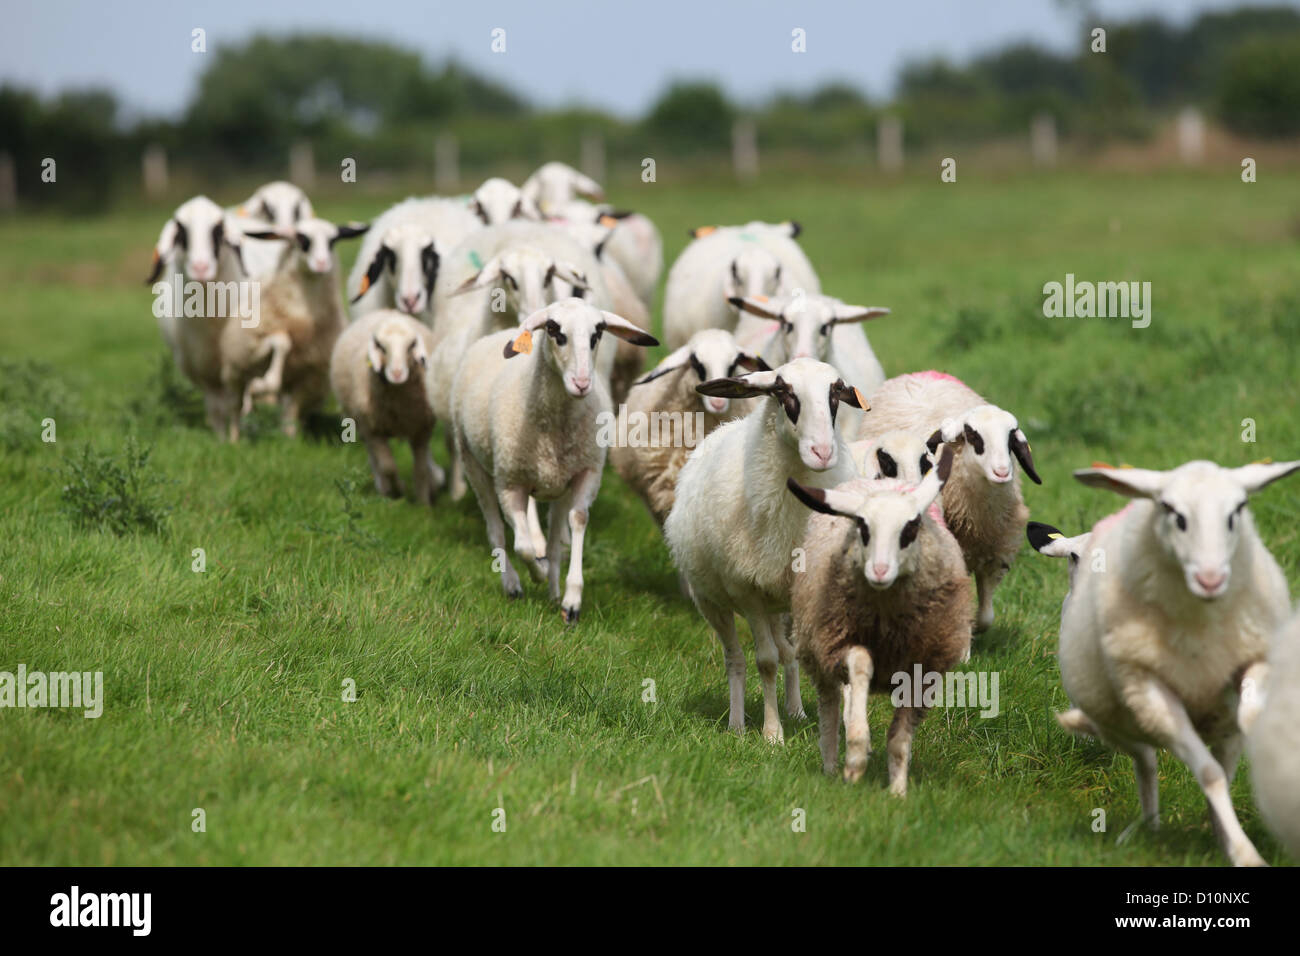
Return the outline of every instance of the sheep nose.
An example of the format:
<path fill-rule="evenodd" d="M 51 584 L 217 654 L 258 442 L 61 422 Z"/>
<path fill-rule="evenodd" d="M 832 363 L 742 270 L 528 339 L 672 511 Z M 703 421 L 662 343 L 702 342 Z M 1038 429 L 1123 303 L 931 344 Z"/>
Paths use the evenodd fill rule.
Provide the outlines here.
<path fill-rule="evenodd" d="M 418 294 L 410 294 L 402 296 L 402 304 L 406 312 L 413 314 L 416 310 L 420 296 Z"/>
<path fill-rule="evenodd" d="M 1220 571 L 1215 570 L 1213 571 L 1197 571 L 1194 576 L 1198 585 L 1208 593 L 1212 594 L 1217 592 L 1223 585 L 1226 579 L 1226 575 Z"/>
<path fill-rule="evenodd" d="M 872 573 L 876 580 L 884 580 L 889 571 L 889 564 L 875 563 L 872 568 Z"/>
<path fill-rule="evenodd" d="M 407 379 L 407 371 L 404 369 L 390 369 L 389 376 L 393 384 L 401 384 Z"/>
<path fill-rule="evenodd" d="M 196 279 L 206 279 L 210 275 L 211 269 L 210 263 L 203 261 L 196 261 L 191 263 L 191 271 Z"/>
<path fill-rule="evenodd" d="M 993 468 L 994 476 L 1000 479 L 1006 479 L 1010 477 L 1011 474 L 1010 465 L 998 465 Z"/>
<path fill-rule="evenodd" d="M 833 452 L 833 446 L 827 442 L 822 444 L 814 444 L 811 448 L 812 453 L 821 463 L 829 463 Z"/>
<path fill-rule="evenodd" d="M 716 413 L 720 413 L 726 410 L 728 403 L 728 399 L 717 397 L 707 397 L 706 402 L 708 409 Z"/>
<path fill-rule="evenodd" d="M 589 377 L 581 377 L 573 376 L 572 381 L 575 389 L 581 394 L 585 394 L 590 389 L 591 381 Z"/>

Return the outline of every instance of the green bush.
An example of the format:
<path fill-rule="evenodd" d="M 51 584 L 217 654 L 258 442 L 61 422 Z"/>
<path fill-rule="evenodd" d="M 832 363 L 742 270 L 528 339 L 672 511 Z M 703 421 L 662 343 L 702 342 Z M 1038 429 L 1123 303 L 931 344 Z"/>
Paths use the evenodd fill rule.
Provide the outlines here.
<path fill-rule="evenodd" d="M 156 534 L 164 532 L 170 508 L 161 501 L 158 489 L 169 481 L 154 470 L 149 462 L 152 449 L 141 448 L 133 437 L 128 437 L 120 459 L 110 454 L 97 452 L 88 445 L 83 448 L 81 454 L 66 461 L 62 471 L 61 505 L 64 512 L 76 526 L 84 529 L 105 528 L 120 536 L 141 532 Z"/>
<path fill-rule="evenodd" d="M 1279 137 L 1300 134 L 1300 32 L 1282 36 L 1254 39 L 1243 42 L 1229 55 L 1225 64 L 1218 97 L 1219 114 L 1229 128 L 1241 134 Z"/>

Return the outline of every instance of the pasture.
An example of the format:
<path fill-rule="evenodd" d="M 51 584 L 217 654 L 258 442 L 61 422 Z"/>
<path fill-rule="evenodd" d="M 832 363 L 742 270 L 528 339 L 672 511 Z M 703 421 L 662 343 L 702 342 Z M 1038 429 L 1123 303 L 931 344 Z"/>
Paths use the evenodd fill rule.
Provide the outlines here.
<path fill-rule="evenodd" d="M 666 549 L 643 507 L 609 468 L 591 516 L 582 620 L 570 629 L 536 583 L 515 603 L 503 597 L 473 496 L 429 510 L 375 495 L 362 446 L 339 443 L 336 416 L 303 440 L 286 439 L 262 416 L 238 447 L 217 442 L 171 374 L 142 279 L 166 208 L 120 210 L 102 219 L 15 218 L 0 223 L 0 669 L 103 671 L 106 701 L 98 720 L 67 710 L 0 710 L 0 860 L 7 864 L 865 864 L 1222 865 L 1196 781 L 1166 753 L 1160 762 L 1163 827 L 1117 846 L 1116 835 L 1139 815 L 1131 763 L 1100 745 L 1069 738 L 1051 715 L 1066 706 L 1054 654 L 1066 568 L 1024 549 L 996 595 L 997 623 L 977 639 L 969 669 L 999 672 L 1000 714 L 985 720 L 975 708 L 933 711 L 918 729 L 907 801 L 888 796 L 883 745 L 890 701 L 872 699 L 873 758 L 858 787 L 820 774 L 813 691 L 805 679 L 806 720 L 785 719 L 786 746 L 769 747 L 755 728 L 762 702 L 749 639 L 748 733 L 729 735 L 721 646 L 680 592 Z M 1164 468 L 1201 456 L 1227 464 L 1300 457 L 1300 178 L 1266 170 L 1248 186 L 1231 167 L 1214 171 L 1077 172 L 939 182 L 937 175 L 866 185 L 807 177 L 747 186 L 609 183 L 612 201 L 648 214 L 662 230 L 669 264 L 695 225 L 795 218 L 826 291 L 856 304 L 889 306 L 894 314 L 864 326 L 889 374 L 932 367 L 953 373 L 1021 419 L 1045 484 L 1024 484 L 1031 516 L 1076 534 L 1121 503 L 1069 477 L 1095 460 Z M 86 447 L 120 462 L 134 446 L 153 450 L 138 475 L 167 514 L 162 532 L 117 534 L 77 524 L 62 503 Z M 1044 318 L 1042 285 L 1071 273 L 1081 280 L 1151 282 L 1152 323 L 1137 330 L 1126 319 Z M 1300 483 L 1281 482 L 1252 502 L 1261 533 L 1293 585 L 1300 580 Z M 1254 809 L 1244 762 L 1232 791 L 1245 830 L 1270 863 L 1285 861 Z M 394 197 L 319 197 L 320 216 L 370 219 Z M 40 440 L 44 418 L 56 419 L 57 442 Z M 191 830 L 193 809 L 206 811 L 206 832 Z M 194 548 L 205 550 L 206 571 L 192 571 Z M 506 832 L 493 832 L 495 808 L 505 809 Z M 356 702 L 342 700 L 345 680 L 355 681 Z"/>

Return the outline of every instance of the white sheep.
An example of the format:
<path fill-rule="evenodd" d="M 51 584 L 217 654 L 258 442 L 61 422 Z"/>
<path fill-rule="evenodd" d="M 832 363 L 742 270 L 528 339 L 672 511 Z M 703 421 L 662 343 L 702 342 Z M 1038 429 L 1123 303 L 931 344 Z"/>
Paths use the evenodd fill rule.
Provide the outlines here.
<path fill-rule="evenodd" d="M 381 494 L 398 498 L 402 492 L 389 442 L 392 438 L 409 441 L 412 450 L 415 500 L 428 505 L 444 482 L 444 472 L 433 462 L 429 446 L 436 421 L 425 393 L 424 373 L 433 336 L 429 328 L 397 310 L 380 310 L 354 320 L 337 339 L 330 361 L 330 381 L 345 416 L 352 418 L 367 449 L 376 489 Z"/>
<path fill-rule="evenodd" d="M 795 576 L 790 598 L 797 655 L 818 688 L 820 749 L 825 773 L 833 774 L 838 757 L 839 704 L 845 687 L 846 758 L 844 776 L 851 783 L 862 778 L 870 748 L 867 705 L 869 691 L 891 692 L 899 674 L 942 674 L 969 655 L 971 636 L 970 583 L 958 543 L 945 526 L 934 502 L 951 470 L 954 450 L 949 446 L 917 487 L 896 479 L 854 479 L 829 490 L 803 487 L 791 478 L 788 489 L 814 512 L 804 536 L 807 570 Z M 887 741 L 890 791 L 905 796 L 912 738 L 925 706 L 896 706 Z"/>
<path fill-rule="evenodd" d="M 730 333 L 719 329 L 707 329 L 695 334 L 686 345 L 669 354 L 631 389 L 626 406 L 626 421 L 647 423 L 650 431 L 639 440 L 629 426 L 627 444 L 613 444 L 609 453 L 611 463 L 623 479 L 642 499 L 660 528 L 673 506 L 678 475 L 696 445 L 723 423 L 750 413 L 754 401 L 698 394 L 694 387 L 703 382 L 732 377 L 739 373 L 768 369 L 761 358 L 739 347 Z M 697 430 L 694 424 L 697 412 L 704 428 Z"/>
<path fill-rule="evenodd" d="M 834 422 L 840 404 L 864 408 L 867 402 L 827 364 L 804 358 L 771 370 L 703 383 L 696 388 L 701 394 L 731 399 L 763 397 L 757 408 L 744 418 L 719 426 L 695 449 L 678 476 L 675 502 L 664 524 L 664 534 L 677 567 L 691 590 L 692 599 L 723 645 L 729 688 L 729 728 L 743 733 L 745 657 L 736 636 L 734 614 L 744 615 L 754 636 L 756 659 L 764 690 L 763 736 L 772 743 L 785 740 L 775 701 L 777 660 L 783 664 L 786 712 L 794 717 L 804 714 L 798 686 L 798 664 L 786 632 L 796 547 L 802 542 L 808 511 L 787 493 L 786 481 L 793 477 L 802 484 L 829 488 L 857 474 Z"/>
<path fill-rule="evenodd" d="M 432 296 L 442 259 L 469 235 L 481 228 L 480 222 L 463 200 L 412 197 L 394 205 L 376 218 L 363 241 L 347 281 L 347 289 L 354 317 L 382 308 L 394 308 L 413 316 L 428 325 L 433 325 Z"/>
<path fill-rule="evenodd" d="M 934 464 L 933 456 L 924 439 L 911 432 L 896 430 L 879 435 L 873 439 L 866 439 L 850 442 L 848 448 L 855 465 L 862 476 L 869 479 L 898 479 L 913 487 L 918 486 Z"/>
<path fill-rule="evenodd" d="M 1294 859 L 1300 860 L 1300 613 L 1273 636 L 1268 661 L 1268 671 L 1262 686 L 1243 688 L 1243 705 L 1247 704 L 1247 693 L 1253 692 L 1263 697 L 1261 709 L 1245 729 L 1255 801 L 1265 821 Z"/>
<path fill-rule="evenodd" d="M 618 316 L 569 297 L 530 315 L 520 327 L 481 338 L 470 347 L 455 378 L 452 426 L 466 474 L 480 504 L 494 556 L 501 561 L 502 586 L 510 598 L 522 595 L 520 580 L 505 551 L 503 513 L 514 528 L 514 547 L 534 576 L 547 578 L 551 599 L 560 601 L 566 623 L 579 619 L 583 588 L 582 562 L 589 508 L 599 489 L 607 450 L 596 438 L 601 414 L 610 410 L 607 388 L 595 370 L 594 356 L 605 333 L 646 346 L 658 344 L 655 339 Z M 528 516 L 529 498 L 551 502 L 548 536 L 543 541 Z M 571 557 L 564 591 L 561 597 L 559 575 L 566 521 L 571 538 Z"/>
<path fill-rule="evenodd" d="M 1143 821 L 1158 826 L 1157 747 L 1168 748 L 1191 770 L 1206 797 L 1219 841 L 1234 865 L 1264 864 L 1238 822 L 1228 793 L 1242 747 L 1238 710 L 1239 689 L 1261 679 L 1270 638 L 1290 615 L 1288 583 L 1258 534 L 1247 506 L 1249 495 L 1300 468 L 1300 462 L 1249 465 L 1228 470 L 1208 461 L 1193 461 L 1171 471 L 1099 467 L 1074 472 L 1080 482 L 1137 499 L 1128 507 L 1096 524 L 1088 536 L 1089 559 L 1078 563 L 1069 600 L 1064 604 L 1058 657 L 1063 683 L 1074 709 L 1057 716 L 1070 732 L 1100 737 L 1133 758 Z"/>
<path fill-rule="evenodd" d="M 274 181 L 262 185 L 246 200 L 231 211 L 236 218 L 235 224 L 243 229 L 270 229 L 282 237 L 292 239 L 297 225 L 300 221 L 314 217 L 314 210 L 310 200 L 300 187 L 285 181 Z M 283 245 L 275 240 L 250 239 L 240 243 L 242 264 L 249 277 L 259 278 L 268 276 L 281 264 Z"/>
<path fill-rule="evenodd" d="M 979 603 L 974 627 L 977 633 L 990 627 L 994 619 L 993 594 L 1019 550 L 1029 512 L 1022 499 L 1016 461 L 1032 481 L 1040 483 L 1028 441 L 1013 414 L 988 403 L 959 380 L 942 372 L 928 371 L 893 377 L 869 396 L 873 414 L 864 418 L 859 437 L 869 439 L 897 429 L 925 436 L 932 450 L 941 442 L 962 442 L 952 476 L 942 492 L 944 518 L 961 545 L 968 569 L 975 575 Z"/>
<path fill-rule="evenodd" d="M 663 318 L 666 343 L 672 349 L 680 347 L 696 332 L 706 328 L 736 329 L 739 314 L 730 301 L 734 298 L 778 294 L 800 289 L 806 294 L 821 293 L 820 283 L 810 263 L 794 239 L 801 232 L 797 222 L 774 224 L 753 221 L 743 226 L 703 227 L 692 232 L 693 238 L 671 267 L 665 288 Z"/>
<path fill-rule="evenodd" d="M 515 219 L 541 220 L 543 216 L 531 199 L 518 187 L 506 179 L 494 177 L 483 182 L 469 198 L 467 208 L 486 226 L 498 225 Z"/>
<path fill-rule="evenodd" d="M 744 342 L 760 340 L 765 332 L 769 340 L 761 354 L 770 365 L 782 364 L 792 358 L 809 357 L 831 364 L 848 380 L 868 394 L 884 383 L 885 373 L 859 323 L 888 314 L 889 308 L 850 305 L 830 296 L 798 291 L 791 295 L 731 298 L 730 303 L 744 313 L 737 326 L 736 338 Z M 864 414 L 855 410 L 841 417 L 839 427 L 847 439 L 857 436 Z"/>
<path fill-rule="evenodd" d="M 160 331 L 180 371 L 202 391 L 209 425 L 220 435 L 225 436 L 235 413 L 238 397 L 227 390 L 221 378 L 220 337 L 232 310 L 217 307 L 208 315 L 209 296 L 204 296 L 203 315 L 185 315 L 181 302 L 162 303 L 159 279 L 171 284 L 174 276 L 204 284 L 205 290 L 217 285 L 225 287 L 221 302 L 239 301 L 239 296 L 228 291 L 244 278 L 225 211 L 206 196 L 195 196 L 179 206 L 164 225 L 154 250 L 151 273 L 146 282 L 158 296 L 154 308 Z"/>
<path fill-rule="evenodd" d="M 592 204 L 579 199 L 572 199 L 565 202 L 549 204 L 544 211 L 547 221 L 584 224 L 593 222 L 615 226 L 614 231 L 608 242 L 609 257 L 618 264 L 628 278 L 630 286 L 647 309 L 651 307 L 663 265 L 662 237 L 653 222 L 644 215 L 625 210 L 621 211 L 608 204 Z"/>
<path fill-rule="evenodd" d="M 222 382 L 232 395 L 242 396 L 241 415 L 248 415 L 254 401 L 265 398 L 279 401 L 284 433 L 296 435 L 298 420 L 319 406 L 328 392 L 328 370 L 333 347 L 347 320 L 339 286 L 339 265 L 334 243 L 363 234 L 368 227 L 364 224 L 337 225 L 315 217 L 297 222 L 292 241 L 282 240 L 284 261 L 269 278 L 261 279 L 259 320 L 249 328 L 241 321 L 227 322 L 220 339 Z M 232 442 L 239 438 L 239 417 L 233 418 L 228 429 Z M 277 232 L 249 233 L 253 238 L 277 238 Z"/>

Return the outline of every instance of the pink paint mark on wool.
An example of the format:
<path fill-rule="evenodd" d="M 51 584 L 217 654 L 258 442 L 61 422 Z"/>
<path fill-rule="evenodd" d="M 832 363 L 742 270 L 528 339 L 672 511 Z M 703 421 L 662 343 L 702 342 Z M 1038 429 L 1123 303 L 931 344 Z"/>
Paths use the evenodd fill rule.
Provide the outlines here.
<path fill-rule="evenodd" d="M 913 373 L 909 373 L 909 377 L 935 381 L 947 381 L 962 384 L 961 380 L 949 374 L 935 370 L 926 370 Z"/>
<path fill-rule="evenodd" d="M 1091 534 L 1096 535 L 1116 524 L 1123 515 L 1130 511 L 1136 502 L 1130 502 L 1118 511 L 1105 517 L 1097 522 L 1092 529 Z"/>

